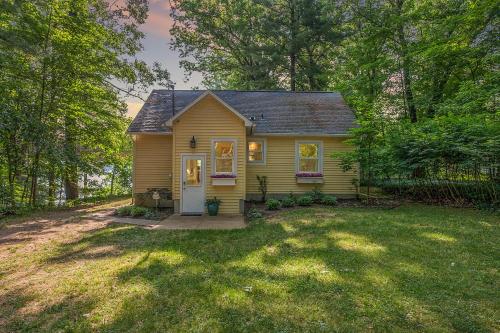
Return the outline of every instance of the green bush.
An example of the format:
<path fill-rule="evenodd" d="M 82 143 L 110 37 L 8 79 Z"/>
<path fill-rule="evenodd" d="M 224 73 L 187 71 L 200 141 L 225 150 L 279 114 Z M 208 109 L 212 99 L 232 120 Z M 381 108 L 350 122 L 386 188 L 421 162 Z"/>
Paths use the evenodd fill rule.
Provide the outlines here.
<path fill-rule="evenodd" d="M 133 206 L 130 211 L 130 214 L 133 218 L 134 217 L 144 216 L 149 210 L 148 208 L 139 206 Z"/>
<path fill-rule="evenodd" d="M 295 200 L 294 200 L 289 197 L 285 197 L 281 202 L 281 206 L 286 208 L 290 207 L 294 207 L 296 203 Z"/>
<path fill-rule="evenodd" d="M 321 203 L 324 195 L 318 188 L 315 188 L 315 189 L 304 194 L 307 196 L 311 197 L 314 203 Z"/>
<path fill-rule="evenodd" d="M 147 219 L 152 220 L 156 220 L 160 218 L 160 214 L 154 210 L 148 209 L 148 211 L 144 214 L 144 218 Z"/>
<path fill-rule="evenodd" d="M 281 205 L 279 201 L 275 199 L 268 199 L 266 202 L 266 206 L 268 210 L 276 210 L 280 209 Z"/>
<path fill-rule="evenodd" d="M 262 213 L 255 208 L 250 208 L 247 213 L 247 218 L 250 220 L 254 220 L 259 219 L 263 217 Z"/>
<path fill-rule="evenodd" d="M 297 201 L 297 204 L 301 206 L 311 206 L 313 204 L 313 200 L 311 196 L 305 195 L 300 197 L 299 197 Z"/>
<path fill-rule="evenodd" d="M 115 210 L 115 214 L 119 216 L 129 216 L 131 215 L 131 211 L 133 206 L 126 206 L 122 207 L 119 207 L 119 208 Z"/>
<path fill-rule="evenodd" d="M 333 206 L 337 204 L 337 198 L 334 196 L 328 195 L 324 195 L 321 202 L 324 205 Z"/>

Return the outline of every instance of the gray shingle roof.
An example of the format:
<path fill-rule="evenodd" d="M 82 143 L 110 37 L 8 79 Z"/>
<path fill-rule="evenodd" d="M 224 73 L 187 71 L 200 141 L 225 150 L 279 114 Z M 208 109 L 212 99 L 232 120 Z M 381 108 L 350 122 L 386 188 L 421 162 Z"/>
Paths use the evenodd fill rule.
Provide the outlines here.
<path fill-rule="evenodd" d="M 260 134 L 346 134 L 349 129 L 356 126 L 353 111 L 348 107 L 339 93 L 333 92 L 298 92 L 276 91 L 248 91 L 212 90 L 213 93 L 255 124 L 253 133 Z M 172 108 L 175 104 L 175 113 L 179 112 L 201 95 L 206 90 L 175 90 L 174 104 L 172 102 L 172 90 L 153 90 L 145 103 L 129 127 L 128 132 L 133 133 L 141 132 L 152 133 L 161 132 L 170 133 L 171 129 L 165 126 L 165 122 L 173 116 Z"/>

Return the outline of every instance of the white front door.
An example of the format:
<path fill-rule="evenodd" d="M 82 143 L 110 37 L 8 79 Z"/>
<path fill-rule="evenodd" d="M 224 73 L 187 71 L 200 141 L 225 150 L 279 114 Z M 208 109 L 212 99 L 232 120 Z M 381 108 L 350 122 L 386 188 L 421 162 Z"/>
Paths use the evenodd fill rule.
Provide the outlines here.
<path fill-rule="evenodd" d="M 182 155 L 182 161 L 181 170 L 182 174 L 181 185 L 181 214 L 202 214 L 204 211 L 205 187 L 205 155 Z"/>

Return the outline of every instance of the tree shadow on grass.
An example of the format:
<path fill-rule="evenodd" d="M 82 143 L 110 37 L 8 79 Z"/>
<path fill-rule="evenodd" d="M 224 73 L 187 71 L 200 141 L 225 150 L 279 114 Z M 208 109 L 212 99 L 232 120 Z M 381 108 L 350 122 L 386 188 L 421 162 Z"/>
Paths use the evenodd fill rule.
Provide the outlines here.
<path fill-rule="evenodd" d="M 92 326 L 87 315 L 96 305 L 94 300 L 81 296 L 67 296 L 52 303 L 39 308 L 38 302 L 35 296 L 21 289 L 17 289 L 2 295 L 0 315 L 4 320 L 0 320 L 0 332 L 54 332 L 71 331 L 92 332 Z"/>
<path fill-rule="evenodd" d="M 244 230 L 224 231 L 152 231 L 131 227 L 116 226 L 94 232 L 77 242 L 61 245 L 56 254 L 47 260 L 47 264 L 68 265 L 80 262 L 94 262 L 88 274 L 99 274 L 99 268 L 118 266 L 110 273 L 117 290 L 80 308 L 63 304 L 59 309 L 65 317 L 76 318 L 71 329 L 86 322 L 80 320 L 83 311 L 95 311 L 100 317 L 106 309 L 112 309 L 104 321 L 94 323 L 93 329 L 100 331 L 291 331 L 440 330 L 491 331 L 484 313 L 495 314 L 494 291 L 494 266 L 488 253 L 476 246 L 468 237 L 478 235 L 473 226 L 454 224 L 446 220 L 433 222 L 392 209 L 389 218 L 377 219 L 387 213 L 379 210 L 352 213 L 313 209 L 284 214 L 282 221 L 274 224 L 261 223 Z M 449 265 L 450 261 L 460 261 L 473 264 L 470 268 Z M 41 312 L 35 320 L 50 316 Z M 488 236 L 487 245 L 495 236 Z M 98 251 L 111 247 L 112 251 Z M 488 263 L 475 263 L 477 259 Z"/>

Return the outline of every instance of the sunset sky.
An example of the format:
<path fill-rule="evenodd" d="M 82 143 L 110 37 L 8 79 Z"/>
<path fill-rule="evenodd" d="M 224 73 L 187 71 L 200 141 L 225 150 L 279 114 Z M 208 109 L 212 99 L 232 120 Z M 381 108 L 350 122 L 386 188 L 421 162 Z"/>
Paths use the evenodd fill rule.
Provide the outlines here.
<path fill-rule="evenodd" d="M 198 73 L 194 73 L 189 81 L 185 82 L 185 72 L 180 68 L 179 63 L 180 58 L 178 52 L 170 50 L 169 44 L 170 40 L 169 30 L 172 25 L 172 21 L 169 15 L 170 8 L 168 0 L 150 0 L 150 10 L 147 22 L 139 29 L 147 35 L 143 41 L 144 50 L 139 57 L 146 62 L 151 65 L 156 61 L 160 63 L 169 70 L 172 76 L 172 80 L 176 83 L 176 89 L 190 89 L 200 85 L 201 77 Z M 139 110 L 143 103 L 140 99 L 128 98 L 127 100 L 129 116 L 135 116 Z M 142 98 L 147 98 L 147 95 Z"/>

